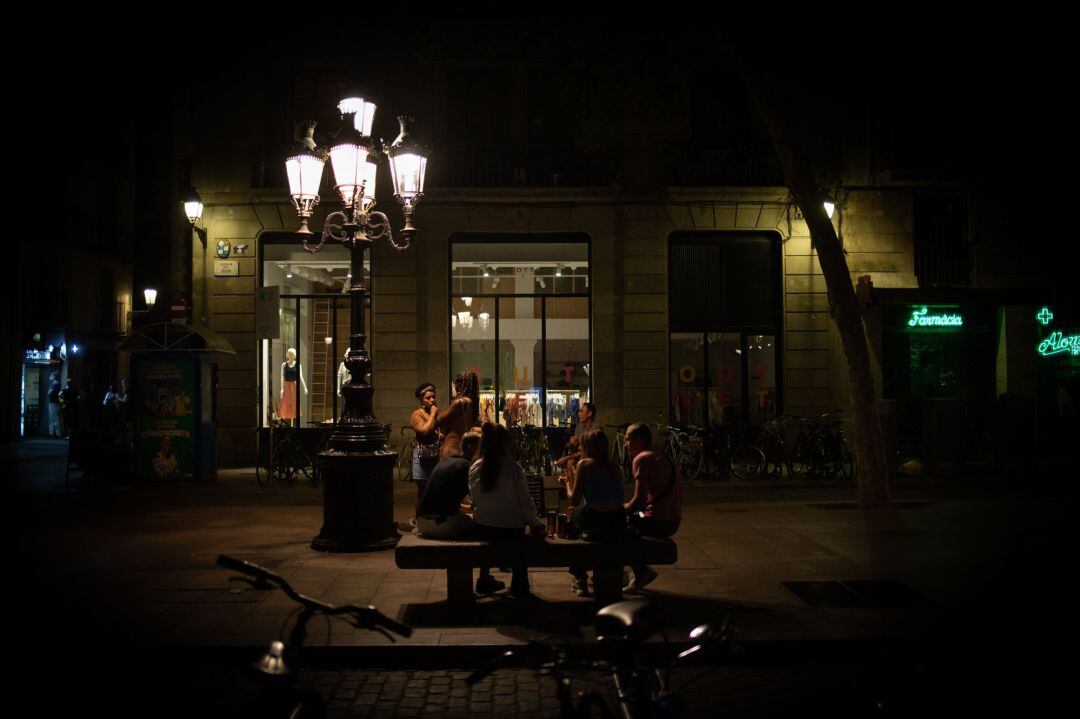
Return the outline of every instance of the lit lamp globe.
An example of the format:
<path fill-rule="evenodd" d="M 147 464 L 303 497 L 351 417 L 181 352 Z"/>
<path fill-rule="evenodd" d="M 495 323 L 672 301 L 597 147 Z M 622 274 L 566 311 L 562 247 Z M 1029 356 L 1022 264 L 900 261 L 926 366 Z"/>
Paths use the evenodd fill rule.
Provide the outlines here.
<path fill-rule="evenodd" d="M 319 190 L 325 161 L 325 157 L 317 151 L 313 137 L 315 122 L 307 125 L 304 136 L 300 139 L 294 152 L 288 156 L 285 163 L 291 198 L 301 222 L 298 234 L 312 234 L 307 224 L 320 199 Z"/>
<path fill-rule="evenodd" d="M 374 205 L 375 199 L 375 189 L 378 166 L 370 156 L 362 168 L 363 188 L 361 196 L 361 209 L 365 211 L 369 210 Z"/>
<path fill-rule="evenodd" d="M 412 223 L 412 212 L 417 201 L 423 196 L 427 159 L 424 148 L 416 142 L 412 135 L 414 120 L 409 116 L 399 116 L 400 133 L 391 145 L 388 152 L 394 194 L 404 206 L 405 224 L 401 234 L 409 242 L 416 231 Z"/>
<path fill-rule="evenodd" d="M 145 304 L 148 310 L 153 308 L 156 302 L 157 290 L 152 288 L 148 288 L 143 290 Z"/>
<path fill-rule="evenodd" d="M 329 152 L 336 188 L 346 209 L 351 207 L 360 198 L 364 182 L 369 172 L 367 159 L 369 151 L 370 137 L 357 129 L 357 125 L 370 127 L 370 122 L 374 114 L 374 105 L 357 98 L 347 98 L 338 105 L 343 114 L 343 126 Z M 368 113 L 368 118 L 359 117 L 357 113 Z"/>
<path fill-rule="evenodd" d="M 183 203 L 185 214 L 191 224 L 195 225 L 202 215 L 204 207 L 202 200 L 194 188 L 191 188 L 185 197 Z"/>
<path fill-rule="evenodd" d="M 350 96 L 339 101 L 338 108 L 343 117 L 352 115 L 353 121 L 352 126 L 362 137 L 369 138 L 372 134 L 373 120 L 377 104 L 356 96 Z"/>

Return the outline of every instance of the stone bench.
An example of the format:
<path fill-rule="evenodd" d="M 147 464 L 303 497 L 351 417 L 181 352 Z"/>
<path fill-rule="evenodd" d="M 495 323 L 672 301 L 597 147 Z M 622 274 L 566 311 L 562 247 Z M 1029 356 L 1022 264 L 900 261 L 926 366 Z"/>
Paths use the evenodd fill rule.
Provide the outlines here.
<path fill-rule="evenodd" d="M 473 567 L 508 567 L 519 563 L 531 567 L 566 567 L 577 565 L 593 568 L 596 601 L 604 605 L 621 600 L 622 567 L 635 564 L 670 565 L 677 561 L 677 546 L 672 539 L 644 537 L 627 538 L 621 541 L 591 542 L 555 538 L 529 539 L 520 543 L 495 544 L 477 540 L 447 540 L 426 538 L 410 534 L 400 538 L 395 554 L 396 565 L 403 569 L 445 569 L 447 573 L 447 595 L 450 602 L 473 602 Z"/>

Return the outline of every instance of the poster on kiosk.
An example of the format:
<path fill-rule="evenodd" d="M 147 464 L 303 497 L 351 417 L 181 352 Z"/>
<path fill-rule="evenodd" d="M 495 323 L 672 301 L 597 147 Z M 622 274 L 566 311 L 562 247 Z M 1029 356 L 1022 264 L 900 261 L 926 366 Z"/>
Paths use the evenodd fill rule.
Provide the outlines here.
<path fill-rule="evenodd" d="M 194 476 L 195 395 L 196 397 L 194 363 L 188 359 L 155 359 L 138 362 L 135 380 L 138 403 L 135 426 L 136 438 L 136 475 L 144 480 L 161 481 L 190 480 Z"/>

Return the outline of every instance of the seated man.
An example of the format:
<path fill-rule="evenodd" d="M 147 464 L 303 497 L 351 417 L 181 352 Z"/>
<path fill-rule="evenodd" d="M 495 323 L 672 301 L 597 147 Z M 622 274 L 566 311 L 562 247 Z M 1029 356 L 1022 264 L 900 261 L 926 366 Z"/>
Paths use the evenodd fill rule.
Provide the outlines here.
<path fill-rule="evenodd" d="M 442 460 L 432 470 L 417 510 L 416 527 L 419 534 L 424 537 L 440 539 L 462 538 L 472 536 L 474 527 L 473 519 L 461 511 L 461 503 L 468 494 L 468 475 L 469 469 L 479 450 L 481 435 L 475 432 L 468 432 L 461 438 L 461 457 L 452 456 Z M 505 587 L 504 583 L 491 577 L 489 568 L 483 566 L 480 570 L 476 591 L 485 594 L 493 593 Z"/>
<path fill-rule="evenodd" d="M 677 531 L 681 520 L 682 498 L 682 483 L 677 468 L 668 458 L 653 451 L 651 432 L 647 424 L 639 422 L 631 425 L 626 432 L 626 446 L 628 454 L 632 459 L 632 470 L 635 482 L 633 498 L 623 506 L 630 514 L 629 525 L 637 528 L 642 536 L 670 537 Z M 632 566 L 634 577 L 622 591 L 628 592 L 639 590 L 657 578 L 657 572 L 644 564 Z"/>

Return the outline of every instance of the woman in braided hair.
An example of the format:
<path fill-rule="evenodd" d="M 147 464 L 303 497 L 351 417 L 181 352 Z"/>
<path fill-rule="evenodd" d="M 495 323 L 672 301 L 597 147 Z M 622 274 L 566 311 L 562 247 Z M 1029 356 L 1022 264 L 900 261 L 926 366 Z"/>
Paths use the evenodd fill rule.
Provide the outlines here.
<path fill-rule="evenodd" d="M 438 431 L 443 435 L 440 453 L 440 460 L 450 457 L 462 457 L 461 439 L 465 433 L 478 425 L 479 397 L 479 385 L 477 375 L 469 369 L 458 374 L 454 381 L 454 396 L 452 402 L 446 407 L 438 412 L 437 419 Z"/>

